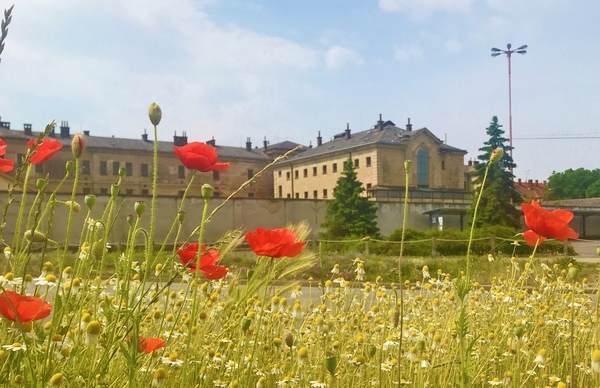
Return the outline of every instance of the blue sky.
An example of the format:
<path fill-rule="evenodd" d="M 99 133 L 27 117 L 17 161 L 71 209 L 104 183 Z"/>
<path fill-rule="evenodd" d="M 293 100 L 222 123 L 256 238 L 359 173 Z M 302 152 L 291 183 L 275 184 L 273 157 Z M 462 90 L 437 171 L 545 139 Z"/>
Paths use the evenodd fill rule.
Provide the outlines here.
<path fill-rule="evenodd" d="M 0 116 L 17 129 L 30 122 L 36 131 L 52 120 L 68 120 L 73 131 L 89 130 L 96 135 L 139 138 L 150 126 L 146 113 L 149 102 L 156 101 L 164 109 L 159 138 L 171 140 L 174 132 L 186 131 L 190 141 L 215 138 L 218 145 L 244 146 L 247 136 L 259 147 L 265 135 L 272 144 L 286 139 L 304 144 L 315 143 L 318 130 L 326 141 L 349 125 L 353 131 L 365 130 L 375 124 L 379 114 L 402 127 L 409 116 L 414 128 L 426 127 L 449 144 L 469 151 L 464 162 L 475 157 L 486 138 L 485 129 L 495 114 L 508 134 L 508 86 L 506 57 L 491 58 L 489 48 L 528 45 L 528 53 L 512 58 L 513 144 L 517 178 L 545 180 L 554 171 L 580 167 L 599 168 L 600 118 L 600 28 L 597 24 L 600 2 L 556 0 L 293 0 L 262 1 L 222 0 L 174 0 L 167 2 L 155 0 L 102 1 L 76 0 L 57 2 L 30 0 L 16 2 L 0 69 Z M 559 135 L 583 135 L 588 139 L 535 140 L 523 138 Z M 14 3 L 0 0 L 0 8 L 7 8 Z"/>

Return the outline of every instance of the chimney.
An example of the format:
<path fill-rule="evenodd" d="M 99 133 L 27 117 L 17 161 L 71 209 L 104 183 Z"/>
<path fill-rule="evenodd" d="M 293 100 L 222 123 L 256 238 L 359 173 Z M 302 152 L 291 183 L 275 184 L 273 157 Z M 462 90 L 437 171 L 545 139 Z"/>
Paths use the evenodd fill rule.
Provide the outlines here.
<path fill-rule="evenodd" d="M 473 165 L 473 161 L 470 159 L 468 162 L 468 166 L 472 166 Z"/>
<path fill-rule="evenodd" d="M 32 124 L 24 124 L 24 134 L 27 136 L 32 136 Z"/>
<path fill-rule="evenodd" d="M 187 143 L 187 136 L 185 131 L 184 133 L 183 131 L 182 136 L 177 136 L 176 131 L 175 131 L 173 139 L 174 139 L 174 146 L 180 147 L 186 145 Z"/>
<path fill-rule="evenodd" d="M 381 115 L 380 113 L 379 117 L 378 126 L 380 132 L 381 130 L 382 132 L 383 128 L 382 113 Z"/>
<path fill-rule="evenodd" d="M 410 123 L 410 119 L 409 117 L 406 125 L 406 130 L 408 131 L 412 131 L 412 124 Z"/>
<path fill-rule="evenodd" d="M 518 179 L 518 184 L 521 184 L 522 182 L 521 178 Z"/>
<path fill-rule="evenodd" d="M 317 146 L 322 146 L 322 139 L 320 131 L 318 131 L 317 142 Z"/>
<path fill-rule="evenodd" d="M 3 128 L 10 130 L 10 122 L 0 121 L 0 127 Z M 0 118 L 1 120 L 1 116 Z"/>
<path fill-rule="evenodd" d="M 146 129 L 144 129 L 144 133 L 142 135 L 142 139 L 144 142 L 148 142 L 148 135 L 146 131 Z"/>
<path fill-rule="evenodd" d="M 252 146 L 251 139 L 250 137 L 247 137 L 246 144 L 246 149 L 247 151 L 251 151 L 252 150 Z"/>
<path fill-rule="evenodd" d="M 347 128 L 345 130 L 345 137 L 346 139 L 350 139 L 351 137 L 351 131 L 349 127 L 349 123 L 347 123 Z"/>
<path fill-rule="evenodd" d="M 56 137 L 55 128 L 56 127 L 53 127 L 49 135 L 50 137 L 54 138 Z"/>
<path fill-rule="evenodd" d="M 546 187 L 547 183 L 547 182 L 545 179 L 543 182 L 543 186 Z"/>
<path fill-rule="evenodd" d="M 309 148 L 313 148 L 312 141 L 309 141 Z"/>
<path fill-rule="evenodd" d="M 88 130 L 84 130 L 83 132 L 84 136 L 90 136 L 90 131 Z"/>
<path fill-rule="evenodd" d="M 216 145 L 214 137 L 214 135 L 211 140 L 206 141 L 206 144 L 213 147 L 216 147 Z"/>
<path fill-rule="evenodd" d="M 529 179 L 528 182 L 530 189 L 533 185 L 533 180 L 531 179 Z"/>
<path fill-rule="evenodd" d="M 538 180 L 535 180 L 535 186 L 539 186 L 539 184 Z"/>
<path fill-rule="evenodd" d="M 263 145 L 264 151 L 267 151 L 268 146 L 268 142 L 266 138 L 266 136 L 265 136 L 263 141 Z"/>
<path fill-rule="evenodd" d="M 60 137 L 63 138 L 70 138 L 70 128 L 68 122 L 69 121 L 61 121 L 60 132 Z"/>

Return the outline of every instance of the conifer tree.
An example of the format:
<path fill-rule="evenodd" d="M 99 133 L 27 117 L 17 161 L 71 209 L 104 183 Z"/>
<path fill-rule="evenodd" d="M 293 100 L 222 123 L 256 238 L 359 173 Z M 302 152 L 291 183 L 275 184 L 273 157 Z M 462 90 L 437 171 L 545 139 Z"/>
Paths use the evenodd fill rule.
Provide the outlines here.
<path fill-rule="evenodd" d="M 474 182 L 475 191 L 472 206 L 469 215 L 472 223 L 472 213 L 483 179 L 486 167 L 490 159 L 492 151 L 497 148 L 503 149 L 504 153 L 500 161 L 490 166 L 486 183 L 483 192 L 475 225 L 477 227 L 490 225 L 507 226 L 519 229 L 521 225 L 520 218 L 521 212 L 515 207 L 523 201 L 521 195 L 514 185 L 514 176 L 509 169 L 517 167 L 510 155 L 511 146 L 507 144 L 508 139 L 503 136 L 505 132 L 498 122 L 498 118 L 494 116 L 486 131 L 490 137 L 479 150 L 483 153 L 478 156 L 480 163 L 476 165 L 475 172 L 476 178 Z"/>
<path fill-rule="evenodd" d="M 376 222 L 376 217 L 377 207 L 373 202 L 369 201 L 367 197 L 360 195 L 364 190 L 362 183 L 358 181 L 357 176 L 351 157 L 344 163 L 344 169 L 338 180 L 333 192 L 333 199 L 326 202 L 326 212 L 325 221 L 322 226 L 326 229 L 325 236 L 327 238 L 363 237 L 368 236 L 374 237 L 379 236 L 379 229 Z"/>

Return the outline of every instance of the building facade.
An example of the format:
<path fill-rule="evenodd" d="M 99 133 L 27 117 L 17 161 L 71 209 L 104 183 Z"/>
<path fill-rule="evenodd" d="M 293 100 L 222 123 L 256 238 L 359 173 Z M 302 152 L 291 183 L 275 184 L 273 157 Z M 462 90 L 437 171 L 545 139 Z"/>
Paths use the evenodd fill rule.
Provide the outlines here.
<path fill-rule="evenodd" d="M 121 195 L 143 196 L 152 194 L 153 168 L 153 142 L 146 134 L 142 134 L 140 139 L 130 139 L 110 137 L 91 136 L 89 132 L 84 131 L 87 147 L 81 159 L 80 178 L 77 189 L 79 194 L 109 195 L 112 184 L 117 182 L 120 167 L 125 169 L 120 190 Z M 248 138 L 245 148 L 224 146 L 217 144 L 214 138 L 205 143 L 216 147 L 220 162 L 231 162 L 229 170 L 204 173 L 197 172 L 193 184 L 188 193 L 191 196 L 201 196 L 201 185 L 208 183 L 214 187 L 214 197 L 224 197 L 228 196 L 274 160 L 266 151 L 281 152 L 280 147 L 271 151 L 265 140 L 262 148 L 254 147 Z M 185 132 L 178 136 L 176 132 L 172 142 L 159 141 L 158 150 L 159 154 L 157 196 L 182 196 L 193 172 L 184 167 L 173 152 L 173 147 L 187 145 L 188 139 Z M 34 186 L 36 178 L 49 177 L 49 190 L 53 190 L 65 174 L 65 165 L 68 160 L 74 160 L 70 147 L 72 136 L 67 122 L 62 122 L 59 128 L 49 136 L 63 143 L 63 148 L 56 155 L 46 162 L 33 166 L 30 175 L 29 184 Z M 27 151 L 27 143 L 30 139 L 39 137 L 40 132 L 34 132 L 29 124 L 25 124 L 23 130 L 12 129 L 9 122 L 0 121 L 0 136 L 7 144 L 6 158 L 15 160 L 15 165 L 20 166 Z M 273 171 L 267 171 L 239 193 L 238 197 L 261 198 L 268 198 L 272 196 L 273 188 Z M 1 173 L 0 188 L 6 190 L 15 175 L 15 170 L 7 174 Z M 63 185 L 59 192 L 64 193 L 71 192 L 72 185 Z"/>
<path fill-rule="evenodd" d="M 331 141 L 323 143 L 320 133 L 317 139 L 317 146 L 309 149 L 299 155 L 293 156 L 276 164 L 274 170 L 274 197 L 279 198 L 318 199 L 331 199 L 338 179 L 343 169 L 344 164 L 349 158 L 354 165 L 358 180 L 364 184 L 365 193 L 377 200 L 391 199 L 390 192 L 395 192 L 406 187 L 404 165 L 404 161 L 412 160 L 408 186 L 415 192 L 443 192 L 465 194 L 469 189 L 465 174 L 464 157 L 466 151 L 445 144 L 426 128 L 413 130 L 410 120 L 405 129 L 400 128 L 390 121 L 383 122 L 381 118 L 372 129 L 353 134 L 348 126 L 344 132 L 336 135 Z"/>

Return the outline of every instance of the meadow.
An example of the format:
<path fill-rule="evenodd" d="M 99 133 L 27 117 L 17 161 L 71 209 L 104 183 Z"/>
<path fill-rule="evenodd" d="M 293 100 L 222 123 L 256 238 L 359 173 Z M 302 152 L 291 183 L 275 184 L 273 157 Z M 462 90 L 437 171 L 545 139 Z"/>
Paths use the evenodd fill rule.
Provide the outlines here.
<path fill-rule="evenodd" d="M 155 203 L 136 202 L 131 210 L 128 241 L 121 252 L 107 252 L 106 246 L 119 204 L 119 181 L 111 189 L 111 199 L 98 220 L 88 216 L 95 205 L 94 195 L 77 195 L 81 154 L 85 152 L 85 137 L 73 136 L 73 162 L 67 165 L 62 184 L 73 185 L 71 201 L 59 202 L 43 178 L 36 181 L 37 193 L 26 192 L 31 167 L 52 157 L 58 146 L 47 137 L 54 124 L 50 124 L 38 139 L 33 139 L 9 189 L 7 206 L 20 205 L 17 220 L 7 220 L 5 207 L 0 238 L 8 227 L 15 232 L 12 241 L 4 241 L 4 273 L 0 278 L 0 385 L 32 387 L 384 387 L 600 387 L 600 333 L 597 266 L 565 257 L 539 258 L 536 253 L 546 237 L 561 240 L 574 237 L 568 225 L 568 211 L 551 212 L 533 204 L 523 208 L 529 231 L 515 237 L 509 255 L 472 255 L 473 229 L 464 255 L 452 258 L 403 256 L 408 246 L 403 229 L 396 255 L 366 255 L 360 252 L 333 253 L 322 245 L 307 247 L 310 232 L 304 223 L 271 230 L 231 231 L 215 242 L 204 242 L 204 232 L 217 210 L 207 212 L 212 187 L 203 185 L 204 212 L 196 230 L 190 236 L 179 236 L 183 213 L 173 214 L 171 232 L 164 241 L 154 241 Z M 201 142 L 173 149 L 181 161 L 193 174 L 227 169 L 228 163 L 220 163 L 215 150 Z M 55 242 L 47 237 L 53 227 L 81 230 L 77 251 L 69 252 L 70 241 Z M 84 225 L 52 225 L 54 211 L 88 212 Z M 148 108 L 155 139 L 162 112 L 155 103 Z M 532 253 L 518 254 L 518 246 L 530 244 Z M 139 227 L 141 217 L 150 217 L 150 229 Z M 138 236 L 144 236 L 144 247 L 134 246 Z M 10 162 L 1 162 L 0 169 L 11 171 Z M 155 146 L 154 186 L 158 160 Z"/>

